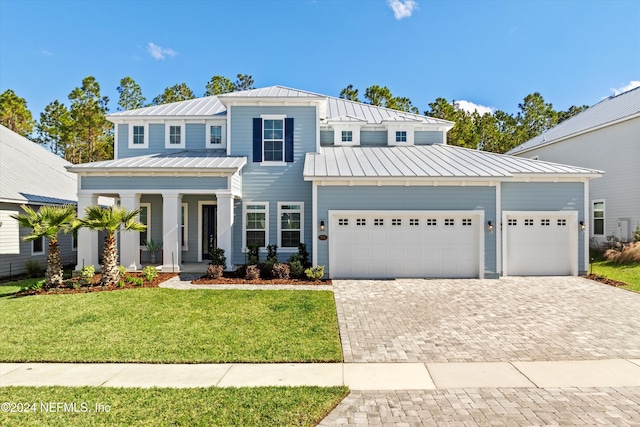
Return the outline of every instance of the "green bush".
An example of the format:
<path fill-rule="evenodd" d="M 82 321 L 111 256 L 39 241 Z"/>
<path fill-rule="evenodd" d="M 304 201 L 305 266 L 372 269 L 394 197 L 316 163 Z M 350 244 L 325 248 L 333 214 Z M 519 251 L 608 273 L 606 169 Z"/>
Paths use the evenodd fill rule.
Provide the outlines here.
<path fill-rule="evenodd" d="M 119 279 L 123 278 L 126 273 L 126 268 L 124 266 L 120 265 L 118 267 Z"/>
<path fill-rule="evenodd" d="M 39 290 L 43 289 L 46 283 L 46 280 L 42 279 L 43 280 L 39 280 L 32 283 L 31 283 L 22 289 L 24 290 Z"/>
<path fill-rule="evenodd" d="M 322 279 L 324 276 L 324 265 L 320 265 L 322 266 L 318 266 L 311 268 L 306 269 L 305 272 L 306 276 L 310 279 L 312 279 L 316 281 Z"/>
<path fill-rule="evenodd" d="M 92 265 L 87 265 L 80 270 L 80 278 L 82 282 L 87 284 L 91 283 L 95 275 L 95 267 Z"/>
<path fill-rule="evenodd" d="M 210 265 L 221 266 L 224 268 L 226 267 L 227 261 L 225 254 L 225 250 L 221 248 L 214 248 L 209 252 L 210 258 Z"/>
<path fill-rule="evenodd" d="M 300 261 L 298 260 L 289 261 L 290 276 L 298 278 L 302 277 L 302 276 L 304 272 L 304 268 Z"/>
<path fill-rule="evenodd" d="M 277 262 L 277 250 L 278 246 L 275 244 L 273 245 L 268 245 L 267 248 L 267 256 L 266 261 L 267 263 L 271 262 L 271 266 Z"/>
<path fill-rule="evenodd" d="M 256 266 L 259 268 L 260 272 L 260 277 L 264 278 L 265 279 L 269 279 L 273 277 L 272 272 L 273 268 L 276 263 L 273 259 L 269 259 L 263 263 L 260 263 Z"/>
<path fill-rule="evenodd" d="M 251 244 L 247 246 L 247 264 L 250 265 L 257 265 L 259 262 L 259 253 L 260 249 L 259 245 Z"/>
<path fill-rule="evenodd" d="M 290 265 L 297 261 L 301 264 L 303 268 L 310 268 L 311 264 L 309 260 L 309 254 L 304 243 L 300 243 L 298 246 L 298 252 L 290 256 L 287 261 Z M 300 271 L 300 276 L 302 273 Z"/>
<path fill-rule="evenodd" d="M 32 278 L 41 277 L 44 273 L 44 269 L 40 264 L 40 263 L 32 259 L 30 260 L 25 261 L 25 266 L 26 270 L 27 278 Z"/>
<path fill-rule="evenodd" d="M 142 271 L 142 273 L 147 281 L 150 282 L 154 280 L 158 275 L 158 269 L 154 266 L 146 266 Z"/>

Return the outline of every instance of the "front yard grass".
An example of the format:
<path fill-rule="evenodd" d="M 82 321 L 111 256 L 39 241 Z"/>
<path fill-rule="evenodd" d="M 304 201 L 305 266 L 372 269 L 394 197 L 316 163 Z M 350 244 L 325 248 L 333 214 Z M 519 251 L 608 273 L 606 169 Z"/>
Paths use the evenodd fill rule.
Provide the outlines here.
<path fill-rule="evenodd" d="M 598 261 L 591 264 L 591 272 L 596 275 L 610 279 L 626 283 L 628 285 L 621 287 L 629 290 L 640 293 L 640 263 L 626 264 L 616 264 L 610 261 Z"/>
<path fill-rule="evenodd" d="M 36 411 L 11 413 L 0 411 L 0 425 L 13 426 L 111 426 L 116 425 L 139 426 L 314 426 L 349 393 L 346 387 L 285 387 L 160 389 L 77 387 L 0 387 L 0 402 L 12 402 L 16 404 L 34 403 Z M 66 412 L 57 403 L 69 404 Z M 56 412 L 46 412 L 47 407 L 53 407 Z"/>
<path fill-rule="evenodd" d="M 340 362 L 342 357 L 333 293 L 326 291 L 307 291 L 179 290 L 154 288 L 105 292 L 17 297 L 0 296 L 0 328 L 3 338 L 0 342 L 0 362 L 131 362 L 154 363 L 309 362 Z"/>

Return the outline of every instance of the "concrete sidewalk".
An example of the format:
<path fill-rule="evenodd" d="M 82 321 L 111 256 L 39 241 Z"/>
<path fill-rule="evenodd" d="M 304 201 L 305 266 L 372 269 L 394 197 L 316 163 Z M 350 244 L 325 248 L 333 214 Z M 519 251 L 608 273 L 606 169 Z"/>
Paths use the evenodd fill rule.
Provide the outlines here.
<path fill-rule="evenodd" d="M 92 364 L 52 363 L 0 363 L 0 386 L 94 386 L 117 387 L 169 387 L 173 388 L 206 387 L 299 386 L 305 385 L 326 386 L 347 385 L 352 390 L 418 390 L 484 388 L 511 388 L 534 387 L 544 388 L 585 387 L 640 387 L 640 359 L 608 359 L 606 360 L 570 361 L 446 363 L 337 363 L 315 364 L 132 364 L 114 363 Z"/>

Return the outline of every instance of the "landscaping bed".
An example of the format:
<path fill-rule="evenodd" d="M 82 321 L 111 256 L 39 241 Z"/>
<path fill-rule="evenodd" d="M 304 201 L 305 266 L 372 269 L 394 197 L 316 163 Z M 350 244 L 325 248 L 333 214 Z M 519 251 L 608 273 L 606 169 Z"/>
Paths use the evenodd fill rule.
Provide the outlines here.
<path fill-rule="evenodd" d="M 230 285 L 234 284 L 253 285 L 332 285 L 331 280 L 317 280 L 317 281 L 306 279 L 288 278 L 290 279 L 262 279 L 262 278 L 250 280 L 245 279 L 234 272 L 225 272 L 222 277 L 215 279 L 211 279 L 204 276 L 194 280 L 190 283 L 197 285 Z"/>
<path fill-rule="evenodd" d="M 612 286 L 617 287 L 623 287 L 628 286 L 628 284 L 623 282 L 611 279 L 593 274 L 583 275 L 582 277 Z"/>

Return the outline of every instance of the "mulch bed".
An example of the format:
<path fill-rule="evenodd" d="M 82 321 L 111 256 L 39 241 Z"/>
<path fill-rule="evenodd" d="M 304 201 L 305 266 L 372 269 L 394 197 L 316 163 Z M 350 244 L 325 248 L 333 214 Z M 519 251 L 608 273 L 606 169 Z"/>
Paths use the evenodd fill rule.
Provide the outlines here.
<path fill-rule="evenodd" d="M 150 282 L 145 281 L 142 286 L 124 281 L 124 287 L 121 287 L 116 284 L 112 284 L 105 287 L 100 285 L 100 281 L 101 275 L 97 273 L 94 277 L 91 285 L 87 286 L 82 286 L 77 289 L 70 287 L 59 287 L 46 290 L 42 289 L 38 290 L 28 290 L 16 293 L 14 296 L 20 296 L 37 295 L 70 294 L 94 292 L 113 291 L 127 289 L 150 288 L 155 288 L 159 287 L 159 284 L 174 277 L 179 275 L 176 273 L 159 273 L 157 277 L 152 281 Z M 143 274 L 139 272 L 126 273 L 127 276 L 144 278 Z M 77 278 L 67 280 L 66 282 L 77 282 Z"/>
<path fill-rule="evenodd" d="M 617 287 L 628 286 L 628 284 L 626 283 L 610 279 L 593 274 L 583 275 L 582 277 L 612 286 Z"/>
<path fill-rule="evenodd" d="M 196 285 L 230 285 L 234 284 L 257 285 L 332 285 L 331 280 L 326 280 L 314 281 L 298 279 L 266 279 L 248 280 L 236 277 L 223 277 L 216 279 L 209 279 L 203 276 L 190 282 Z"/>

